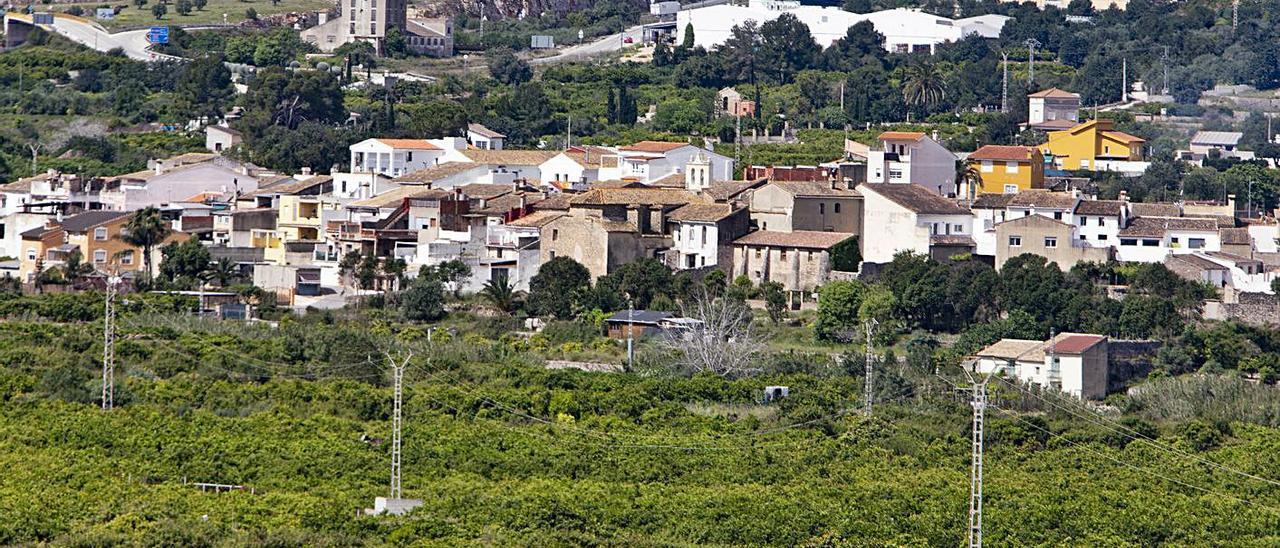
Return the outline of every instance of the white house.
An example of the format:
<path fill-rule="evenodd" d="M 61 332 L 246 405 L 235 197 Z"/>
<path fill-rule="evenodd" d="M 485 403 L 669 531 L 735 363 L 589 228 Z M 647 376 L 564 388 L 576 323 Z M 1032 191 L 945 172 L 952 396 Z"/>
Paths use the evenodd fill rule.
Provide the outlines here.
<path fill-rule="evenodd" d="M 1117 249 L 1117 259 L 1122 261 L 1141 262 L 1163 262 L 1168 255 L 1172 254 L 1221 251 L 1221 241 L 1217 221 L 1211 218 L 1167 217 L 1136 217 L 1131 220 L 1127 226 L 1119 231 L 1119 245 Z"/>
<path fill-rule="evenodd" d="M 749 225 L 747 210 L 727 204 L 694 204 L 681 206 L 670 213 L 667 218 L 673 244 L 667 255 L 669 265 L 677 269 L 689 269 L 711 267 L 731 268 L 732 252 L 731 244 L 734 240 L 747 232 Z"/>
<path fill-rule="evenodd" d="M 686 166 L 701 154 L 710 162 L 710 181 L 732 180 L 734 171 L 734 162 L 732 158 L 683 142 L 641 141 L 618 149 L 619 161 L 616 168 L 600 168 L 599 177 L 603 180 L 631 178 L 643 183 L 647 183 L 683 172 Z"/>
<path fill-rule="evenodd" d="M 99 199 L 105 209 L 128 211 L 169 203 L 187 201 L 201 194 L 214 193 L 234 196 L 255 191 L 259 185 L 256 168 L 223 157 L 212 155 L 202 155 L 208 157 L 203 160 L 186 163 L 179 157 L 153 162 L 153 168 L 108 178 L 103 189 L 99 194 Z"/>
<path fill-rule="evenodd" d="M 1012 195 L 1007 206 L 1007 218 L 1011 220 L 1030 215 L 1040 215 L 1069 224 L 1074 224 L 1074 212 L 1081 199 L 1078 192 L 1055 192 L 1040 190 L 1025 190 Z"/>
<path fill-rule="evenodd" d="M 1061 333 L 1047 341 L 1004 339 L 978 352 L 974 366 L 978 373 L 996 373 L 1015 378 L 1022 382 L 1061 391 L 1078 398 L 1101 399 L 1107 395 L 1109 367 L 1108 338 L 1101 335 L 1073 333 Z"/>
<path fill-rule="evenodd" d="M 1029 116 L 1028 125 L 1048 130 L 1069 129 L 1078 123 L 1080 103 L 1080 95 L 1055 88 L 1051 88 L 1028 95 L 1029 109 Z"/>
<path fill-rule="evenodd" d="M 1120 229 L 1128 223 L 1127 202 L 1120 200 L 1080 200 L 1073 211 L 1073 221 L 1077 228 L 1077 235 L 1079 239 L 1084 240 L 1095 246 L 1118 246 Z"/>
<path fill-rule="evenodd" d="M 350 173 L 372 172 L 395 177 L 430 166 L 436 165 L 444 154 L 443 148 L 425 139 L 396 139 L 372 138 L 350 145 Z"/>
<path fill-rule="evenodd" d="M 861 239 L 862 253 L 864 262 L 881 264 L 891 262 L 896 252 L 911 251 L 924 254 L 951 254 L 966 249 L 971 252 L 975 245 L 972 237 L 973 217 L 971 212 L 954 201 L 938 195 L 916 185 L 874 184 L 859 185 L 858 190 L 863 196 L 863 235 Z"/>
<path fill-rule="evenodd" d="M 868 151 L 867 181 L 871 183 L 893 183 L 898 184 L 913 183 L 941 195 L 953 194 L 955 190 L 956 156 L 938 142 L 921 132 L 887 131 L 878 136 L 882 147 Z"/>
<path fill-rule="evenodd" d="M 579 146 L 575 145 L 549 159 L 539 166 L 541 184 L 558 190 L 585 191 L 592 183 L 602 180 L 600 175 L 601 169 L 616 171 L 619 163 L 618 150 L 610 148 L 597 146 Z"/>
<path fill-rule="evenodd" d="M 466 137 L 468 144 L 476 148 L 484 150 L 503 150 L 506 136 L 498 132 L 492 130 L 483 125 L 476 123 L 470 123 L 467 128 Z"/>
<path fill-rule="evenodd" d="M 206 141 L 205 146 L 210 152 L 219 153 L 229 150 L 242 142 L 242 133 L 238 131 L 225 126 L 214 125 L 206 126 Z"/>
<path fill-rule="evenodd" d="M 762 24 L 788 12 L 807 25 L 816 43 L 824 48 L 846 35 L 848 28 L 862 21 L 870 21 L 885 38 L 884 48 L 894 52 L 934 52 L 939 44 L 957 41 L 970 34 L 976 34 L 988 38 L 997 38 L 1008 17 L 997 15 L 987 15 L 962 19 L 952 19 L 923 12 L 917 9 L 900 8 L 863 14 L 857 14 L 834 7 L 804 6 L 797 1 L 751 0 L 746 6 L 725 4 L 679 11 L 676 18 L 676 43 L 682 43 L 687 28 L 692 27 L 694 34 L 694 45 L 710 49 L 724 43 L 730 36 L 733 27 L 749 20 Z"/>

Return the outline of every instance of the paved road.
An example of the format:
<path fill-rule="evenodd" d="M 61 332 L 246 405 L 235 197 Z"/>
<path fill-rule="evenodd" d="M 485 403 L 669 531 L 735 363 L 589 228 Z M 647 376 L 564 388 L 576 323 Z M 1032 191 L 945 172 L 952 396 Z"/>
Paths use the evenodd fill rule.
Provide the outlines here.
<path fill-rule="evenodd" d="M 577 61 L 618 51 L 625 45 L 634 45 L 642 42 L 642 26 L 638 25 L 626 29 L 622 32 L 609 35 L 590 42 L 565 48 L 556 55 L 547 57 L 537 58 L 530 60 L 530 64 L 547 64 Z M 624 44 L 624 37 L 632 38 L 632 44 Z"/>
<path fill-rule="evenodd" d="M 144 61 L 155 61 L 172 57 L 152 52 L 147 48 L 151 45 L 146 41 L 147 29 L 127 31 L 113 34 L 92 21 L 56 13 L 52 30 L 71 40 L 96 50 L 104 52 L 117 48 L 122 49 L 129 58 Z M 7 13 L 6 17 L 32 23 L 29 15 L 13 13 Z"/>

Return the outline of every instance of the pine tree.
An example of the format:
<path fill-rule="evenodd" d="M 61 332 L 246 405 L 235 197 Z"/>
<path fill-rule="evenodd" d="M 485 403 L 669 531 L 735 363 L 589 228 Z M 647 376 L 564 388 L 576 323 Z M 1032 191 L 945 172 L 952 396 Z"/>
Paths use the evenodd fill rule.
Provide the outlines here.
<path fill-rule="evenodd" d="M 686 50 L 692 49 L 695 43 L 694 34 L 694 29 L 691 22 L 686 25 L 681 47 Z"/>

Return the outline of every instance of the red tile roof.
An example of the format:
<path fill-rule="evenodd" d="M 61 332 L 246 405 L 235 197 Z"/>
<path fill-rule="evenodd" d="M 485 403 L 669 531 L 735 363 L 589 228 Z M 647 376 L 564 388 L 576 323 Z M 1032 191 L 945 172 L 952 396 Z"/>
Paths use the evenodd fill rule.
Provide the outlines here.
<path fill-rule="evenodd" d="M 924 137 L 925 133 L 920 132 L 888 131 L 882 133 L 878 136 L 878 140 L 918 140 Z"/>
<path fill-rule="evenodd" d="M 1036 92 L 1028 95 L 1029 98 L 1078 98 L 1081 96 L 1055 87 Z"/>
<path fill-rule="evenodd" d="M 690 143 L 684 142 L 643 141 L 640 141 L 633 144 L 621 147 L 619 149 L 623 151 L 657 153 L 664 153 L 686 146 L 691 146 Z"/>
<path fill-rule="evenodd" d="M 427 150 L 440 150 L 440 148 L 426 140 L 420 139 L 395 139 L 377 138 L 375 140 L 385 145 L 395 148 L 404 149 Z"/>
<path fill-rule="evenodd" d="M 973 160 L 1000 160 L 1029 161 L 1033 159 L 1034 148 L 1027 146 L 1016 146 L 986 145 L 969 155 L 968 159 Z"/>

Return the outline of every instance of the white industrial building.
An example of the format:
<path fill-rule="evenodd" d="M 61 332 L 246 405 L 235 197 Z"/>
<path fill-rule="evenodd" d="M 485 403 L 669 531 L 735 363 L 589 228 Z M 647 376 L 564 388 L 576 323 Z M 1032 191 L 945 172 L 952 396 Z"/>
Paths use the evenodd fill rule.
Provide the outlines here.
<path fill-rule="evenodd" d="M 681 11 L 677 14 L 676 43 L 682 43 L 687 26 L 692 25 L 695 45 L 709 49 L 724 43 L 731 35 L 732 28 L 749 20 L 762 24 L 778 17 L 783 13 L 790 13 L 808 26 L 815 41 L 824 48 L 846 35 L 848 28 L 861 21 L 870 21 L 886 39 L 885 48 L 892 52 L 926 51 L 933 53 L 937 45 L 957 41 L 970 34 L 977 34 L 986 38 L 997 38 L 1008 17 L 997 15 L 985 15 L 961 19 L 952 19 L 930 14 L 914 9 L 901 8 L 862 14 L 852 13 L 835 7 L 803 6 L 799 2 L 782 0 L 751 0 L 747 6 L 725 4 Z"/>

